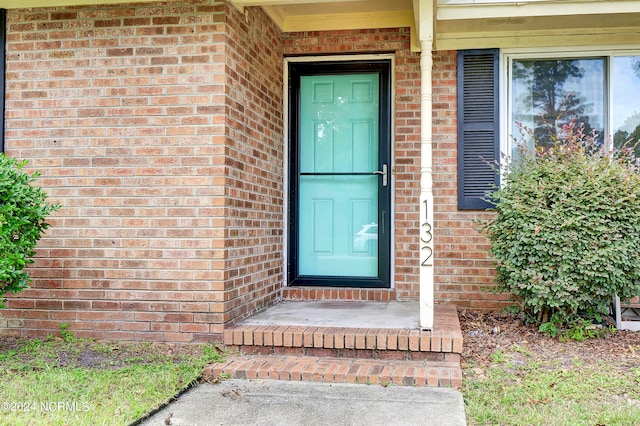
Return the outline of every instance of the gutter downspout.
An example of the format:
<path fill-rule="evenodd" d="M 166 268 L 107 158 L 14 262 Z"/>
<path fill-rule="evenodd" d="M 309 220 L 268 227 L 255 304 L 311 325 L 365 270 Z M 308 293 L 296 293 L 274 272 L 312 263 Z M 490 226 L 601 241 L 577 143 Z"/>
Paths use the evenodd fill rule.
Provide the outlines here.
<path fill-rule="evenodd" d="M 420 25 L 419 35 L 421 51 L 420 63 L 421 73 L 421 167 L 419 219 L 420 229 L 420 270 L 419 274 L 420 284 L 420 328 L 424 330 L 432 330 L 434 322 L 434 254 L 433 245 L 434 231 L 433 227 L 434 219 L 433 180 L 433 164 L 432 147 L 433 141 L 432 110 L 432 100 L 433 96 L 432 77 L 433 59 L 432 55 L 434 27 L 434 0 L 421 0 L 419 13 Z"/>

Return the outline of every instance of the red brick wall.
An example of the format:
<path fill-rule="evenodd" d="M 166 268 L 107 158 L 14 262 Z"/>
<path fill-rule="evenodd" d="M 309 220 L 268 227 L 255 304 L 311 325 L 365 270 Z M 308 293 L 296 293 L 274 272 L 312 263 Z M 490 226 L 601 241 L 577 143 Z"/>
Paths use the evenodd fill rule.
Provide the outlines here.
<path fill-rule="evenodd" d="M 393 148 L 395 168 L 394 219 L 394 243 L 395 257 L 393 265 L 395 273 L 394 278 L 399 300 L 419 298 L 419 216 L 420 170 L 421 84 L 420 53 L 407 50 L 396 55 L 395 118 L 395 129 L 393 136 L 395 143 Z"/>
<path fill-rule="evenodd" d="M 0 315 L 0 334 L 47 335 L 66 321 L 77 336 L 133 340 L 191 341 L 220 338 L 224 323 L 248 313 L 273 299 L 282 280 L 282 189 L 281 44 L 277 30 L 260 9 L 252 9 L 246 18 L 230 5 L 202 0 L 123 5 L 9 10 L 8 14 L 6 154 L 31 160 L 29 167 L 43 171 L 39 182 L 63 208 L 51 219 L 52 229 L 39 246 L 38 261 L 31 271 L 34 287 L 11 299 Z M 261 59 L 247 67 L 249 57 Z"/>
<path fill-rule="evenodd" d="M 275 298 L 279 297 L 284 278 L 283 233 L 284 144 L 283 127 L 283 66 L 281 33 L 260 8 L 246 8 L 246 16 L 231 8 L 227 21 L 228 31 L 225 36 L 227 77 L 225 83 L 226 99 L 225 122 L 226 126 L 225 201 L 226 221 L 225 250 L 227 261 L 225 269 L 225 297 L 227 309 L 225 320 L 238 320 L 272 304 Z"/>
<path fill-rule="evenodd" d="M 433 83 L 433 133 L 435 228 L 434 246 L 435 258 L 435 297 L 437 303 L 452 303 L 463 309 L 468 308 L 476 310 L 493 310 L 503 307 L 505 298 L 486 291 L 487 287 L 491 286 L 495 272 L 488 257 L 489 244 L 486 238 L 477 232 L 478 226 L 477 220 L 487 220 L 489 213 L 479 211 L 459 211 L 457 207 L 457 52 L 453 51 L 434 52 Z"/>

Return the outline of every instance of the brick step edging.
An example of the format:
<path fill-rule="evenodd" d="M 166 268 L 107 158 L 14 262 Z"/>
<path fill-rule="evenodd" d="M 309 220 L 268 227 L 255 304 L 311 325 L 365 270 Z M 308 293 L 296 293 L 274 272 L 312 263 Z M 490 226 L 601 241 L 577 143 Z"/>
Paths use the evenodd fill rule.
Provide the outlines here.
<path fill-rule="evenodd" d="M 388 360 L 424 361 L 435 362 L 455 362 L 460 363 L 461 358 L 461 354 L 452 352 L 423 352 L 391 350 L 367 349 L 334 349 L 309 347 L 290 347 L 245 345 L 243 346 L 226 346 L 227 351 L 250 355 L 310 356 L 313 357 L 358 358 Z"/>
<path fill-rule="evenodd" d="M 430 331 L 399 329 L 314 327 L 304 326 L 235 326 L 224 331 L 224 345 L 237 347 L 252 346 L 303 348 L 345 349 L 395 351 L 462 353 L 463 340 L 461 333 L 446 331 Z"/>
<path fill-rule="evenodd" d="M 264 355 L 237 355 L 220 364 L 212 365 L 205 369 L 204 379 L 209 380 L 227 377 L 237 379 L 262 379 L 341 383 L 378 384 L 383 385 L 449 387 L 458 388 L 462 387 L 462 373 L 458 363 L 413 361 L 382 360 L 346 358 Z"/>

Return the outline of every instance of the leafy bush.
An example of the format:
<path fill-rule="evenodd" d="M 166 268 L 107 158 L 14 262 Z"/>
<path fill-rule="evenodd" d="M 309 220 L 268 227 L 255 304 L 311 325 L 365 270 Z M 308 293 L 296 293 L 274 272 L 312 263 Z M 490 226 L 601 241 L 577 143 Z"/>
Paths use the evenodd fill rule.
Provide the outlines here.
<path fill-rule="evenodd" d="M 532 150 L 520 145 L 519 159 L 507 166 L 504 185 L 490 194 L 497 214 L 493 219 L 483 223 L 481 228 L 491 242 L 490 252 L 497 264 L 496 289 L 501 292 L 511 292 L 523 312 L 539 324 L 553 320 L 554 325 L 569 326 L 581 318 L 595 319 L 607 313 L 614 293 L 626 300 L 640 293 L 640 172 L 631 147 L 609 152 L 599 145 L 594 134 L 587 134 L 573 121 L 559 129 L 554 129 L 554 145 L 546 150 Z"/>
<path fill-rule="evenodd" d="M 0 308 L 5 307 L 2 303 L 3 297 L 8 292 L 16 293 L 25 289 L 30 281 L 24 268 L 33 262 L 32 258 L 35 254 L 35 247 L 42 234 L 49 226 L 45 218 L 61 206 L 46 203 L 47 195 L 44 190 L 34 185 L 34 181 L 38 174 L 29 175 L 23 169 L 27 161 L 20 162 L 13 158 L 0 154 L 0 223 L 1 227 L 0 238 Z"/>

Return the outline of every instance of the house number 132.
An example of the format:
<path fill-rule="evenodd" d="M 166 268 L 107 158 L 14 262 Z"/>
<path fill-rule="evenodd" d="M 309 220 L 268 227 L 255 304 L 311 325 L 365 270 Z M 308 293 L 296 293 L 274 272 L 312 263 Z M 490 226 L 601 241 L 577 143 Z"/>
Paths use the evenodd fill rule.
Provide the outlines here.
<path fill-rule="evenodd" d="M 423 261 L 421 262 L 421 266 L 432 266 L 434 265 L 428 261 L 432 258 L 433 250 L 429 244 L 433 240 L 432 227 L 428 220 L 428 201 L 424 199 L 425 209 L 425 221 L 421 224 L 420 233 L 421 247 L 421 251 L 426 249 L 427 254 Z"/>

